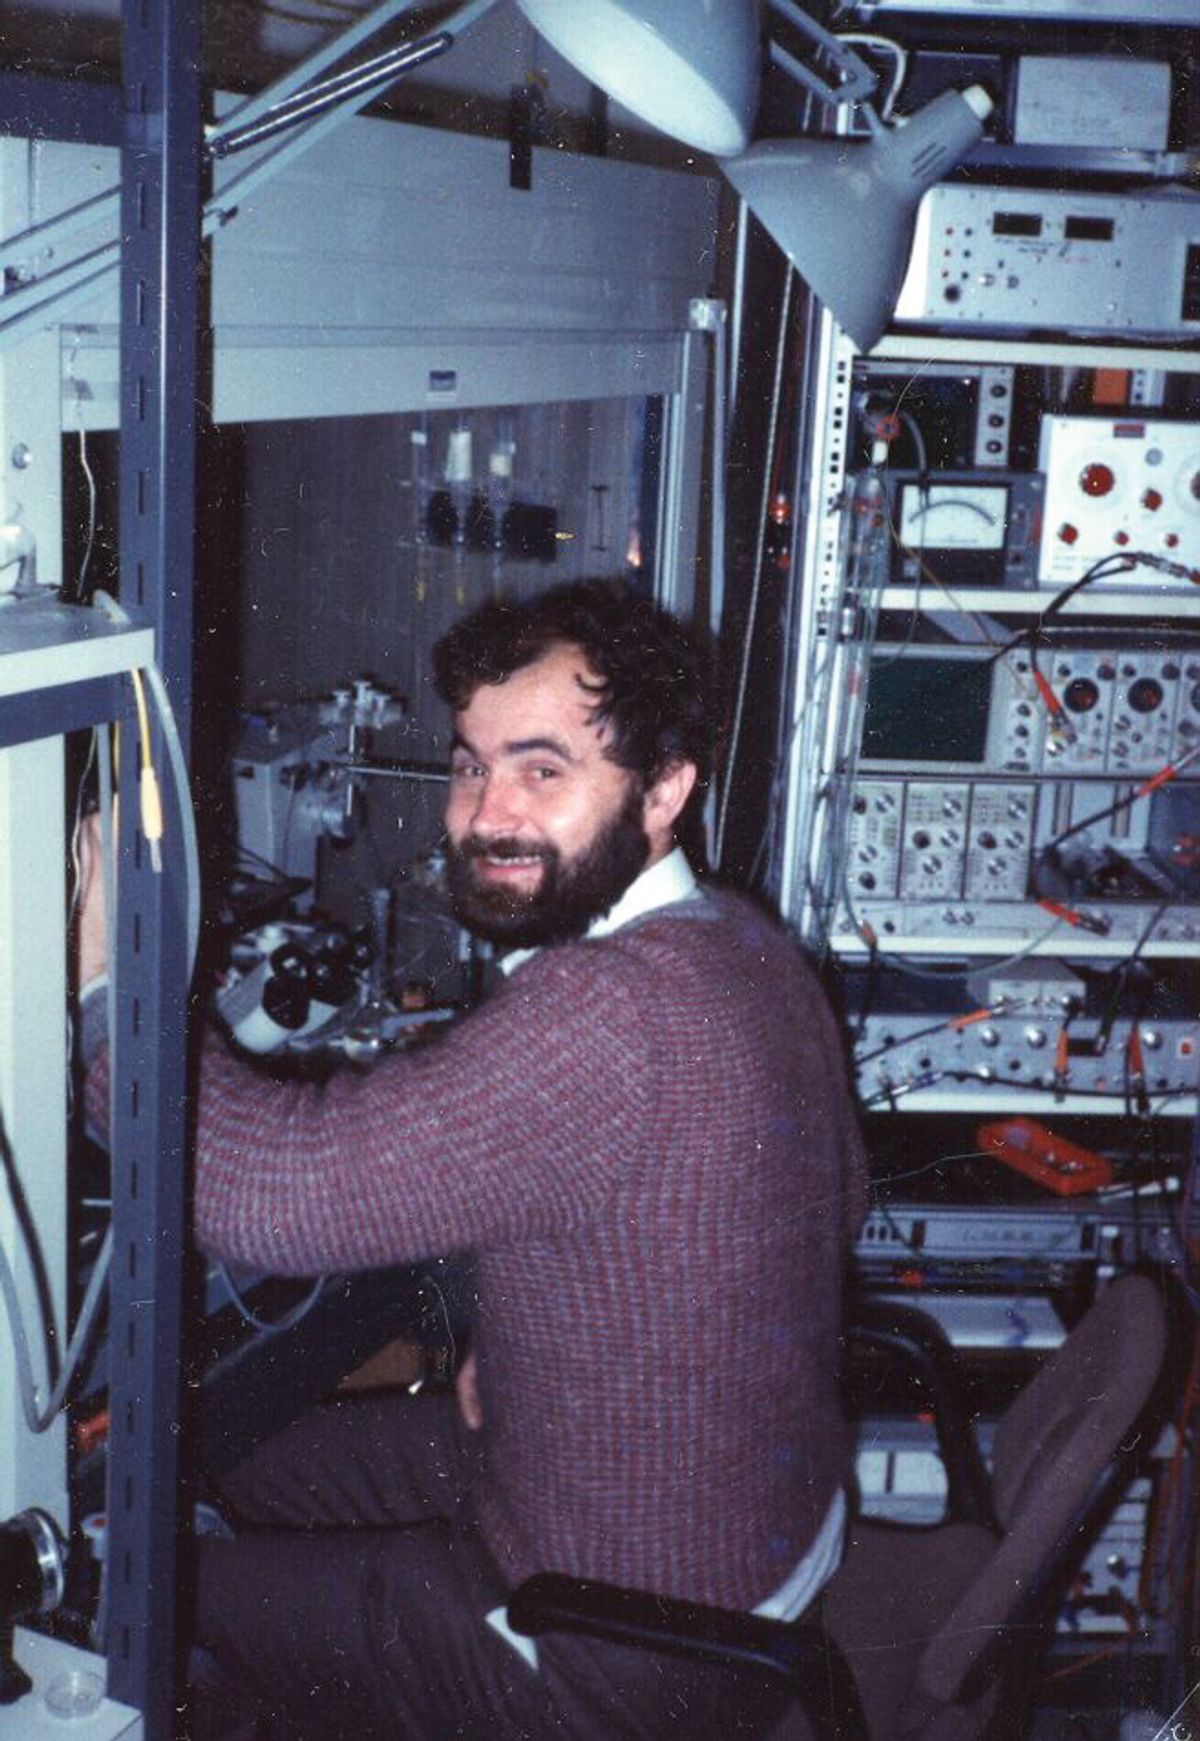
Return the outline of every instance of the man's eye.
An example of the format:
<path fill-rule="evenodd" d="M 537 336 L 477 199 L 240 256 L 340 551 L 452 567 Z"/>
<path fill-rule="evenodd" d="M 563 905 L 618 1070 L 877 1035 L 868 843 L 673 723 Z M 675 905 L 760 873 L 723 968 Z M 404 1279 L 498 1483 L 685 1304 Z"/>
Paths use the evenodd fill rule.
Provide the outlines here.
<path fill-rule="evenodd" d="M 464 781 L 482 777 L 485 771 L 479 763 L 457 763 L 451 765 L 450 778 L 454 781 Z"/>
<path fill-rule="evenodd" d="M 560 775 L 560 769 L 553 765 L 539 765 L 534 768 L 533 772 L 536 780 L 543 781 L 557 779 Z"/>

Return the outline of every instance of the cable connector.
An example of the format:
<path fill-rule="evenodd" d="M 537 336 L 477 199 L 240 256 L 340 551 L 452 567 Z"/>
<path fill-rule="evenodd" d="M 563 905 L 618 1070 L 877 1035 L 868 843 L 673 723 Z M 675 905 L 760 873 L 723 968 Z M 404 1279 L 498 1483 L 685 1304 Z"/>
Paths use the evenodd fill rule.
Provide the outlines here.
<path fill-rule="evenodd" d="M 1185 580 L 1193 584 L 1200 585 L 1200 570 L 1189 565 L 1163 557 L 1155 553 L 1138 552 L 1138 559 L 1142 564 L 1173 578 Z"/>
<path fill-rule="evenodd" d="M 1061 1101 L 1066 1095 L 1070 1073 L 1070 1046 L 1068 1021 L 1063 1023 L 1058 1035 L 1053 1076 L 1053 1090 L 1056 1101 Z"/>
<path fill-rule="evenodd" d="M 145 762 L 141 768 L 139 788 L 141 828 L 149 846 L 151 864 L 157 875 L 162 873 L 162 860 L 161 843 L 164 832 L 164 815 L 161 791 L 154 765 Z"/>
<path fill-rule="evenodd" d="M 908 1095 L 932 1086 L 941 1081 L 946 1075 L 945 1070 L 935 1069 L 906 1079 L 898 1084 L 886 1079 L 879 1089 L 862 1103 L 865 1108 L 885 1103 L 892 1108 L 895 1102 Z"/>
<path fill-rule="evenodd" d="M 1037 903 L 1045 910 L 1073 927 L 1085 930 L 1097 936 L 1107 936 L 1111 929 L 1111 922 L 1105 915 L 1084 913 L 1049 899 L 1043 898 Z"/>
<path fill-rule="evenodd" d="M 1175 779 L 1182 770 L 1200 755 L 1200 745 L 1198 745 L 1174 763 L 1166 765 L 1133 793 L 1134 800 L 1146 796 Z"/>
<path fill-rule="evenodd" d="M 980 1008 L 961 1016 L 953 1018 L 947 1025 L 951 1031 L 959 1031 L 1007 1012 L 1016 1001 L 1003 996 L 993 1004 Z"/>
<path fill-rule="evenodd" d="M 1050 716 L 1050 728 L 1052 735 L 1068 745 L 1076 744 L 1078 735 L 1066 712 L 1065 708 L 1055 693 L 1049 681 L 1041 671 L 1035 668 L 1033 672 L 1034 681 Z"/>
<path fill-rule="evenodd" d="M 1143 1052 L 1139 1028 L 1136 1022 L 1131 1029 L 1128 1044 L 1128 1060 L 1130 1081 L 1135 1109 L 1139 1117 L 1146 1118 L 1150 1112 L 1150 1104 L 1145 1074 Z"/>

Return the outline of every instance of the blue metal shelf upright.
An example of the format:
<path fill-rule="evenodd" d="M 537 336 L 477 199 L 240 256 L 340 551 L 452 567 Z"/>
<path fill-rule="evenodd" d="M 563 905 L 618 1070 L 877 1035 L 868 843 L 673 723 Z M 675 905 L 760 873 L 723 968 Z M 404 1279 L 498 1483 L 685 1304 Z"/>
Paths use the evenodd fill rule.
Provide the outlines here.
<path fill-rule="evenodd" d="M 122 807 L 122 879 L 117 961 L 117 1047 L 122 1063 L 114 1125 L 113 1210 L 115 1236 L 110 1297 L 109 1577 L 107 1629 L 110 1693 L 143 1712 L 146 1741 L 167 1741 L 174 1731 L 177 1650 L 175 1628 L 182 1280 L 185 1243 L 188 971 L 180 864 L 167 863 L 175 875 L 157 876 L 134 826 L 130 757 L 121 777 L 132 796 Z M 199 0 L 125 0 L 123 27 L 124 126 L 121 195 L 120 558 L 122 604 L 134 622 L 153 627 L 159 664 L 185 745 L 190 729 L 202 150 Z"/>
<path fill-rule="evenodd" d="M 191 709 L 192 598 L 203 155 L 199 0 L 124 0 L 122 86 L 0 73 L 0 132 L 121 148 L 120 601 L 133 627 L 123 630 L 88 624 L 80 659 L 65 606 L 61 662 L 42 684 L 35 647 L 32 678 L 0 684 L 0 747 L 29 745 L 115 717 L 126 720 L 125 744 L 136 743 L 126 668 L 157 660 L 186 747 Z M 177 1702 L 176 1561 L 179 1460 L 181 1300 L 185 1245 L 188 969 L 177 828 L 165 840 L 168 875 L 156 875 L 137 827 L 137 756 L 126 752 L 120 771 L 120 914 L 116 964 L 117 1008 L 112 1205 L 114 1244 L 109 1296 L 108 1693 L 142 1713 L 145 1741 L 171 1741 Z M 125 658 L 110 645 L 123 641 L 137 651 Z M 168 815 L 178 796 L 167 787 Z"/>

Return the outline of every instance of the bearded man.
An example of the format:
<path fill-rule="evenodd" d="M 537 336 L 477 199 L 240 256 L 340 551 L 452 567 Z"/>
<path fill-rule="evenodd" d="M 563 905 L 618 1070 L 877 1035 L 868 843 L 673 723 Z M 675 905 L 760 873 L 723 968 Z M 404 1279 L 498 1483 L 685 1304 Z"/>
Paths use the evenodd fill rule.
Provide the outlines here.
<path fill-rule="evenodd" d="M 279 1736 L 654 1740 L 761 1734 L 768 1717 L 723 1673 L 580 1638 L 520 1639 L 506 1627 L 505 1597 L 528 1574 L 549 1569 L 728 1606 L 792 1616 L 809 1604 L 840 1559 L 849 1453 L 836 1384 L 845 1255 L 862 1206 L 862 1160 L 834 1027 L 812 973 L 786 937 L 745 902 L 696 879 L 675 835 L 706 769 L 709 707 L 694 646 L 677 620 L 622 590 L 591 582 L 477 610 L 435 649 L 436 684 L 455 714 L 446 825 L 450 886 L 460 921 L 501 951 L 501 989 L 436 1045 L 318 1086 L 269 1083 L 210 1043 L 201 1066 L 197 1123 L 196 1238 L 207 1252 L 279 1275 L 362 1269 L 470 1250 L 480 1302 L 466 1396 L 342 1400 L 306 1418 L 254 1454 L 224 1489 L 238 1539 L 205 1544 L 200 1575 L 199 1634 Z"/>

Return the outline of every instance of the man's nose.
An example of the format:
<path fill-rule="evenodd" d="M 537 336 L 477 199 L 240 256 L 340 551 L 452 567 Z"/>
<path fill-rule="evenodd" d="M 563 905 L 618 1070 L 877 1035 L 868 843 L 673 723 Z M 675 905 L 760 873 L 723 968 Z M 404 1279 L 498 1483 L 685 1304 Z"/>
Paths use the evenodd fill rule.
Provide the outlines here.
<path fill-rule="evenodd" d="M 481 783 L 472 822 L 475 831 L 496 836 L 517 831 L 525 818 L 519 790 L 513 782 L 505 778 L 491 775 Z"/>

